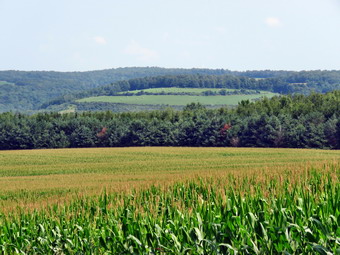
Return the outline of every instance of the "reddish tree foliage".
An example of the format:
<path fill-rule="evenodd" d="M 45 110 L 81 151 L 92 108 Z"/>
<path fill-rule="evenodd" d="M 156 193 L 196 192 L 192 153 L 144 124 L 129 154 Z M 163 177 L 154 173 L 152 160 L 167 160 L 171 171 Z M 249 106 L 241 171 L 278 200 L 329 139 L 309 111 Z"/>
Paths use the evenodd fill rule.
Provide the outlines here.
<path fill-rule="evenodd" d="M 225 124 L 223 128 L 226 132 L 227 131 L 232 127 L 231 124 Z"/>
<path fill-rule="evenodd" d="M 220 131 L 221 135 L 226 135 L 227 132 L 230 128 L 231 130 L 232 125 L 231 127 L 231 124 L 227 124 L 229 123 L 226 124 L 222 127 Z"/>
<path fill-rule="evenodd" d="M 97 132 L 97 137 L 100 138 L 104 137 L 106 135 L 107 129 L 106 127 L 103 127 L 101 131 L 98 133 Z"/>
<path fill-rule="evenodd" d="M 226 134 L 228 130 L 231 129 L 231 125 L 229 124 L 224 124 L 223 128 L 221 128 L 221 133 L 225 134 L 225 132 Z"/>

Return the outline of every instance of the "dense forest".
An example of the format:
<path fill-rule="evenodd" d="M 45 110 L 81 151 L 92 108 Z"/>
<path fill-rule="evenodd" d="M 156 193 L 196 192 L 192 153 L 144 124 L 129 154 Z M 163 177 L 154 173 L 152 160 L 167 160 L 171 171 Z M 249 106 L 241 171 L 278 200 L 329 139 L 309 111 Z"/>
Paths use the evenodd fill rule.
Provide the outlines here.
<path fill-rule="evenodd" d="M 0 71 L 0 112 L 12 111 L 29 112 L 40 110 L 61 110 L 57 105 L 73 102 L 73 100 L 89 96 L 104 95 L 113 95 L 119 91 L 163 87 L 191 87 L 214 88 L 238 88 L 266 90 L 283 94 L 296 93 L 308 94 L 313 91 L 323 93 L 334 90 L 340 89 L 340 71 L 303 71 L 299 72 L 266 70 L 262 71 L 251 71 L 239 72 L 221 69 L 170 69 L 154 67 L 137 68 L 137 67 L 84 72 L 48 72 L 34 71 L 30 72 L 16 71 Z"/>
<path fill-rule="evenodd" d="M 131 113 L 91 112 L 63 114 L 55 113 L 38 113 L 30 116 L 18 113 L 0 113 L 0 149 L 64 148 L 73 147 L 139 146 L 227 146 L 250 147 L 280 147 L 303 148 L 323 148 L 340 149 L 340 90 L 324 94 L 314 93 L 307 95 L 292 95 L 275 97 L 254 102 L 243 101 L 234 109 L 223 108 L 217 109 L 208 109 L 199 104 L 189 104 L 181 112 L 170 108 L 160 111 L 146 111 Z"/>

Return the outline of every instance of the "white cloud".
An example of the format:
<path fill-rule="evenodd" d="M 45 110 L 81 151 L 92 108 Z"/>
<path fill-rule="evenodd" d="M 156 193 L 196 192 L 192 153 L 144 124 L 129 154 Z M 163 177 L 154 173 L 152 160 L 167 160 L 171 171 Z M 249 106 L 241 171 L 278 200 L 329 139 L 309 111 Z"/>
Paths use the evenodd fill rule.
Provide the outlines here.
<path fill-rule="evenodd" d="M 105 38 L 101 36 L 96 36 L 94 37 L 93 38 L 94 42 L 98 44 L 103 45 L 107 44 L 107 42 Z"/>
<path fill-rule="evenodd" d="M 135 56 L 140 60 L 148 62 L 149 61 L 155 60 L 159 58 L 159 54 L 154 50 L 148 48 L 142 47 L 139 43 L 135 41 L 131 41 L 129 45 L 126 47 L 124 52 L 129 55 Z"/>
<path fill-rule="evenodd" d="M 275 17 L 268 17 L 265 21 L 265 22 L 267 25 L 268 26 L 273 28 L 282 26 L 282 24 L 280 20 L 281 19 L 279 19 Z"/>

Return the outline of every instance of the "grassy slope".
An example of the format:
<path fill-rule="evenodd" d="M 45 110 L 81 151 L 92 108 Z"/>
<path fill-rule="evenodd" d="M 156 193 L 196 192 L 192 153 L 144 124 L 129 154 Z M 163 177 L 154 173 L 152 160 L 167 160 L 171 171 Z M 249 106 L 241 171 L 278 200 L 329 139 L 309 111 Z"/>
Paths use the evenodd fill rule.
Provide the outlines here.
<path fill-rule="evenodd" d="M 253 173 L 282 173 L 287 170 L 304 170 L 308 165 L 317 167 L 322 165 L 326 162 L 336 162 L 340 160 L 340 154 L 336 151 L 318 150 L 284 149 L 232 148 L 186 148 L 143 147 L 139 148 L 112 148 L 80 149 L 33 150 L 11 151 L 0 151 L 0 204 L 3 208 L 13 208 L 22 203 L 27 207 L 39 206 L 43 202 L 54 202 L 77 193 L 99 193 L 105 186 L 110 190 L 121 191 L 152 184 L 161 184 L 188 179 L 199 176 L 227 176 L 231 173 L 235 174 L 246 175 Z"/>
<path fill-rule="evenodd" d="M 154 95 L 132 96 L 107 96 L 91 97 L 77 100 L 77 102 L 104 102 L 115 103 L 134 104 L 138 104 L 161 105 L 159 104 L 168 105 L 185 105 L 194 102 L 198 102 L 205 105 L 237 105 L 240 101 L 245 100 L 251 100 L 260 98 L 265 96 L 269 98 L 274 96 L 278 94 L 276 94 L 269 92 L 264 92 L 260 94 L 248 95 L 239 95 L 217 96 L 191 96 L 169 95 Z"/>

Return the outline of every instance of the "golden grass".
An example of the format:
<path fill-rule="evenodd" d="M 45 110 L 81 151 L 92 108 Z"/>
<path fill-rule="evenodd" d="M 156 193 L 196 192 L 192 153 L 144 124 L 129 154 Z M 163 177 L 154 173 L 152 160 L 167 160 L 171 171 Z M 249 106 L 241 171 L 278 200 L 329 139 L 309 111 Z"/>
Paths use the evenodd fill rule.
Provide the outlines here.
<path fill-rule="evenodd" d="M 3 212 L 18 207 L 34 208 L 53 203 L 64 203 L 76 195 L 92 195 L 99 194 L 104 188 L 111 192 L 129 192 L 133 189 L 137 189 L 157 185 L 166 186 L 178 181 L 183 181 L 199 177 L 205 178 L 209 177 L 219 180 L 227 179 L 231 175 L 240 183 L 245 177 L 254 178 L 260 183 L 261 179 L 276 178 L 284 175 L 290 177 L 293 182 L 298 180 L 301 175 L 306 174 L 306 169 L 319 168 L 326 164 L 338 165 L 340 160 L 340 152 L 324 150 L 288 149 L 231 148 L 189 148 L 167 147 L 140 147 L 136 148 L 97 148 L 75 149 L 33 150 L 9 151 L 0 151 L 0 203 Z"/>

